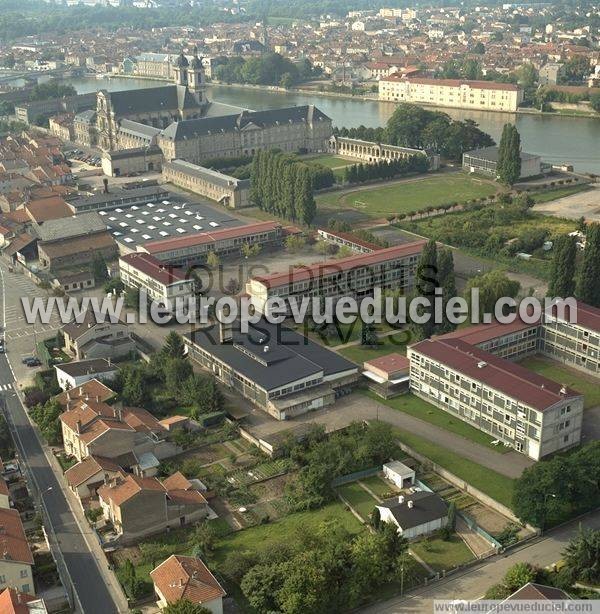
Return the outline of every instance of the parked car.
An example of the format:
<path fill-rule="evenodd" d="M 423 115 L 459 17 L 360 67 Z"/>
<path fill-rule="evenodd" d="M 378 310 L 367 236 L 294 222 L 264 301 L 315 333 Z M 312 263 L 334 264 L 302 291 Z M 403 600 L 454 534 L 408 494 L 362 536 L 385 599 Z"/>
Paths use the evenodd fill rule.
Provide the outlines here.
<path fill-rule="evenodd" d="M 23 359 L 22 360 L 22 364 L 24 364 L 29 367 L 32 367 L 39 366 L 42 364 L 39 358 L 35 357 L 27 357 Z"/>

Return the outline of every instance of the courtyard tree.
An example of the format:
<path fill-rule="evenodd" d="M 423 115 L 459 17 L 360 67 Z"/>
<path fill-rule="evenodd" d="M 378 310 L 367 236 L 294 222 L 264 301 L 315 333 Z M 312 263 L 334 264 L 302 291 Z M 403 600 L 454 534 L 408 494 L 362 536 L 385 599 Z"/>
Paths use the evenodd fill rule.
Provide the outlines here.
<path fill-rule="evenodd" d="M 177 332 L 171 330 L 165 339 L 163 350 L 164 355 L 169 358 L 184 358 L 186 354 L 183 339 Z"/>
<path fill-rule="evenodd" d="M 580 300 L 595 307 L 600 307 L 600 223 L 587 224 L 586 239 L 586 243 L 581 266 L 576 286 L 576 297 Z"/>
<path fill-rule="evenodd" d="M 600 584 L 600 530 L 583 527 L 580 525 L 578 534 L 569 542 L 563 554 L 565 563 L 574 581 L 579 581 L 594 585 Z"/>
<path fill-rule="evenodd" d="M 504 126 L 499 146 L 497 165 L 497 175 L 502 184 L 511 186 L 518 181 L 521 173 L 521 153 L 520 136 L 515 126 L 509 123 Z"/>
<path fill-rule="evenodd" d="M 573 296 L 575 291 L 576 279 L 576 255 L 577 251 L 576 247 L 575 238 L 568 235 L 561 235 L 555 240 L 550 279 L 548 286 L 548 296 L 565 298 Z"/>

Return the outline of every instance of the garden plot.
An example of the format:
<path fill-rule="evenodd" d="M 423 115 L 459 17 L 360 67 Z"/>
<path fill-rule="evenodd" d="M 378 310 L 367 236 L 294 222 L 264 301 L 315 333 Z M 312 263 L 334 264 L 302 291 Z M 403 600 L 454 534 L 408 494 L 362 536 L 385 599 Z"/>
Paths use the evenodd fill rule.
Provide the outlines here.
<path fill-rule="evenodd" d="M 279 475 L 286 473 L 295 468 L 295 464 L 288 459 L 278 459 L 258 464 L 251 468 L 236 471 L 227 476 L 227 481 L 231 484 L 236 487 L 246 486 L 267 480 Z"/>

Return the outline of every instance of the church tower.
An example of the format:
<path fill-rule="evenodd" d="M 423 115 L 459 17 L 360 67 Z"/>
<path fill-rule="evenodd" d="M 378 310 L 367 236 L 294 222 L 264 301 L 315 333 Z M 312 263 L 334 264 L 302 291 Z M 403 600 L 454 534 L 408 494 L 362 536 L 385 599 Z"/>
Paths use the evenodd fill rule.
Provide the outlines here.
<path fill-rule="evenodd" d="M 173 68 L 175 77 L 175 84 L 179 85 L 188 86 L 188 71 L 189 63 L 182 50 L 175 63 Z"/>
<path fill-rule="evenodd" d="M 194 46 L 193 53 L 193 57 L 191 61 L 187 72 L 188 76 L 188 89 L 195 97 L 199 104 L 203 104 L 206 103 L 205 92 L 204 94 L 205 85 L 204 72 L 202 63 L 202 59 L 198 55 L 198 51 L 197 46 Z"/>

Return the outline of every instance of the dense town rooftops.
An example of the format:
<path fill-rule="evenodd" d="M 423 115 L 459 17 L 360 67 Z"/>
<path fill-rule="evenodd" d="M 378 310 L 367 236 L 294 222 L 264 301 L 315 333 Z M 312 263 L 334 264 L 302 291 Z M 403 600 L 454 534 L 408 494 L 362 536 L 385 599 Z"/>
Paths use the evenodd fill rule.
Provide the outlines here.
<path fill-rule="evenodd" d="M 143 245 L 143 250 L 151 254 L 181 249 L 233 239 L 259 233 L 272 231 L 282 226 L 277 222 L 259 222 L 253 224 L 209 232 L 201 232 L 179 237 L 171 238 L 148 242 Z"/>
<path fill-rule="evenodd" d="M 572 389 L 555 382 L 514 363 L 482 350 L 460 339 L 439 339 L 425 340 L 410 346 L 410 351 L 418 353 L 436 362 L 446 366 L 469 378 L 480 382 L 484 385 L 539 411 L 547 410 L 562 400 L 580 398 L 581 394 Z"/>
<path fill-rule="evenodd" d="M 254 276 L 253 280 L 260 282 L 270 289 L 302 281 L 317 279 L 328 275 L 351 271 L 363 267 L 375 266 L 390 260 L 420 254 L 426 242 L 422 240 L 382 249 L 366 254 L 355 255 L 340 259 L 334 262 L 312 265 L 294 269 L 286 273 L 275 273 L 264 276 Z"/>
<path fill-rule="evenodd" d="M 173 603 L 183 599 L 196 604 L 209 602 L 226 595 L 225 591 L 203 562 L 195 557 L 179 555 L 172 555 L 149 573 L 156 587 L 168 603 Z"/>

